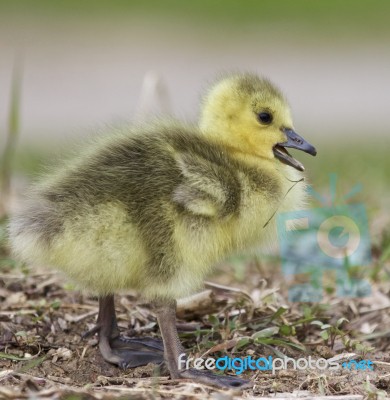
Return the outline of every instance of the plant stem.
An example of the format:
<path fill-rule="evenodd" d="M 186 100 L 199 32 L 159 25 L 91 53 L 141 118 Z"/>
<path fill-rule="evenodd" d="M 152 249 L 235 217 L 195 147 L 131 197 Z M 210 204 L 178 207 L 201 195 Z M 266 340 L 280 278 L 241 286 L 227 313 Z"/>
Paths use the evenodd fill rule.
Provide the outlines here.
<path fill-rule="evenodd" d="M 10 97 L 10 108 L 8 118 L 8 133 L 2 158 L 0 162 L 0 219 L 6 216 L 8 209 L 8 205 L 11 187 L 11 176 L 12 164 L 16 149 L 17 141 L 19 136 L 20 126 L 20 103 L 21 81 L 21 63 L 17 59 L 14 64 Z"/>

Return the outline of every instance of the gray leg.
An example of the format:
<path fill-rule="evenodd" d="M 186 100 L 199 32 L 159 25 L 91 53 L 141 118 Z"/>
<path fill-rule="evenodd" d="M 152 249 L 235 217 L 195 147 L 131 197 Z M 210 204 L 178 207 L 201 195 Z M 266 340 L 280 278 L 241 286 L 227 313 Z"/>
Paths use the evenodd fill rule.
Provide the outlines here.
<path fill-rule="evenodd" d="M 231 376 L 219 376 L 207 371 L 192 369 L 187 370 L 185 369 L 180 370 L 178 364 L 179 355 L 185 352 L 179 340 L 176 327 L 176 301 L 160 301 L 154 303 L 156 313 L 158 322 L 163 340 L 165 352 L 165 359 L 172 379 L 182 378 L 194 380 L 193 381 L 223 388 L 244 389 L 253 386 L 250 382 Z"/>
<path fill-rule="evenodd" d="M 113 294 L 99 298 L 99 312 L 96 326 L 82 337 L 85 338 L 95 333 L 99 333 L 99 348 L 102 355 L 105 360 L 122 368 L 130 368 L 148 364 L 153 363 L 161 364 L 164 360 L 163 355 L 164 349 L 161 341 L 151 338 L 133 339 L 120 336 L 119 330 L 117 324 Z"/>

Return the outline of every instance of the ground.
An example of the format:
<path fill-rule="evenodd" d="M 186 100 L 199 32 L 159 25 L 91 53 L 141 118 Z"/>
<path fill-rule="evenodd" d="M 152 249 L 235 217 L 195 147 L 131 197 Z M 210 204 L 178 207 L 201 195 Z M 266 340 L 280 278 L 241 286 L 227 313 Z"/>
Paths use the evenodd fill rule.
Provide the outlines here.
<path fill-rule="evenodd" d="M 374 361 L 374 370 L 359 371 L 342 368 L 336 371 L 305 370 L 257 371 L 249 371 L 242 375 L 254 382 L 254 388 L 240 393 L 222 391 L 190 382 L 170 380 L 165 372 L 152 365 L 123 371 L 105 362 L 99 354 L 96 337 L 84 340 L 80 336 L 93 326 L 97 313 L 97 302 L 94 297 L 79 292 L 55 272 L 39 268 L 27 268 L 7 258 L 5 245 L 2 246 L 3 255 L 0 275 L 0 398 L 9 399 L 52 398 L 56 399 L 165 398 L 216 398 L 220 399 L 283 396 L 299 391 L 301 396 L 324 396 L 347 395 L 351 398 L 384 398 L 390 391 L 390 301 L 388 295 L 390 287 L 385 270 L 379 271 L 370 297 L 358 299 L 337 298 L 331 293 L 325 293 L 322 303 L 292 303 L 287 301 L 287 292 L 279 268 L 275 269 L 275 260 L 252 256 L 232 260 L 218 267 L 214 280 L 217 284 L 208 283 L 204 292 L 184 303 L 179 303 L 178 326 L 183 343 L 193 356 L 225 356 L 279 357 L 283 355 L 298 358 L 310 356 L 314 359 L 336 357 L 339 363 L 350 359 Z M 122 294 L 116 300 L 120 326 L 126 336 L 160 336 L 153 313 L 135 294 Z M 380 257 L 376 256 L 374 263 L 379 263 Z"/>

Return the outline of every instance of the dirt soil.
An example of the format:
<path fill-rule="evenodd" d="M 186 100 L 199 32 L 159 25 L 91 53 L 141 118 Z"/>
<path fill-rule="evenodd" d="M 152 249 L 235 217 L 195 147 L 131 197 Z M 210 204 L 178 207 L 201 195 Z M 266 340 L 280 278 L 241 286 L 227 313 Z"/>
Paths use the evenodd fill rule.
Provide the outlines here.
<path fill-rule="evenodd" d="M 358 359 L 371 359 L 374 363 L 374 370 L 359 371 L 342 368 L 336 371 L 309 370 L 305 371 L 290 369 L 278 371 L 274 374 L 270 371 L 249 371 L 242 375 L 254 383 L 253 389 L 240 393 L 218 390 L 191 382 L 170 380 L 167 373 L 152 365 L 123 371 L 103 360 L 96 345 L 98 338 L 82 339 L 81 335 L 93 326 L 97 313 L 97 299 L 74 290 L 67 281 L 55 273 L 39 269 L 30 270 L 9 265 L 0 270 L 0 399 L 97 399 L 124 398 L 139 399 L 162 398 L 208 398 L 219 399 L 280 396 L 289 398 L 295 391 L 295 396 L 348 395 L 361 395 L 353 398 L 381 398 L 390 392 L 390 302 L 387 295 L 389 288 L 385 284 L 375 287 L 372 297 L 356 300 L 324 299 L 333 305 L 329 308 L 308 304 L 303 312 L 302 304 L 285 305 L 283 282 L 270 270 L 260 271 L 257 262 L 248 261 L 248 271 L 254 279 L 242 286 L 246 290 L 233 288 L 230 284 L 234 282 L 231 265 L 220 266 L 227 272 L 219 280 L 224 286 L 213 287 L 209 292 L 213 302 L 208 305 L 198 304 L 191 310 L 182 309 L 178 325 L 184 345 L 195 356 L 203 356 L 206 350 L 214 357 L 229 355 L 233 357 L 250 355 L 254 357 L 286 355 L 297 358 L 311 356 L 315 359 L 339 356 L 341 361 L 351 353 Z M 154 316 L 146 304 L 142 304 L 131 294 L 116 297 L 119 324 L 124 335 L 131 336 L 159 336 Z M 348 319 L 343 329 L 330 340 L 325 340 L 318 325 L 305 322 L 298 323 L 303 313 L 312 319 L 335 325 L 336 318 L 344 317 Z M 267 327 L 275 327 L 271 334 L 259 334 L 267 339 L 256 343 L 250 340 L 240 347 L 239 339 L 247 338 Z M 218 314 L 210 314 L 215 304 L 222 309 Z M 281 306 L 288 308 L 281 316 L 278 311 Z M 308 316 L 309 309 L 314 317 Z"/>

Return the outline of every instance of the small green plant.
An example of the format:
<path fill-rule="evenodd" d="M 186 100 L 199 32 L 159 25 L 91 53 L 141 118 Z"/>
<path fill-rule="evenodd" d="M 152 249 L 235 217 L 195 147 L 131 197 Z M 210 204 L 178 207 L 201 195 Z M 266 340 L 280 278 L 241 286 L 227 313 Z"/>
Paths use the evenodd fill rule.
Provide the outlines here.
<path fill-rule="evenodd" d="M 57 300 L 53 301 L 50 305 L 50 307 L 54 310 L 58 310 L 61 306 L 61 302 L 60 300 Z"/>
<path fill-rule="evenodd" d="M 17 339 L 19 346 L 37 346 L 38 343 L 40 339 L 40 336 L 36 335 L 32 335 L 25 331 L 20 331 L 15 333 L 15 338 Z"/>
<path fill-rule="evenodd" d="M 325 341 L 327 345 L 333 348 L 337 337 L 343 338 L 347 333 L 341 329 L 344 322 L 350 322 L 346 318 L 342 317 L 342 318 L 338 319 L 335 325 L 328 324 L 318 320 L 312 321 L 311 325 L 319 326 L 321 330 L 320 334 L 321 338 Z"/>

